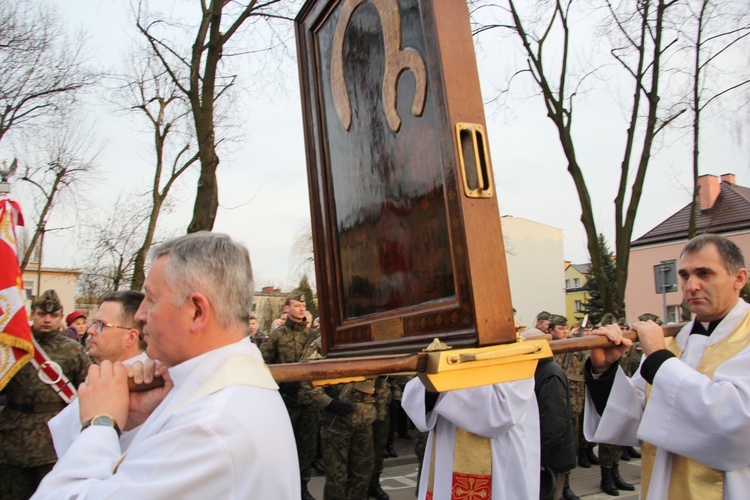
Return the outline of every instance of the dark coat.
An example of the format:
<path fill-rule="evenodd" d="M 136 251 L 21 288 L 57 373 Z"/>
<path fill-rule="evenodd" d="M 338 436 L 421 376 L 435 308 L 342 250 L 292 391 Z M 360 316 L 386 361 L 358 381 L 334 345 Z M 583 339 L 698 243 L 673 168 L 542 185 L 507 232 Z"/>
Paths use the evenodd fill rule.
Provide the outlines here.
<path fill-rule="evenodd" d="M 539 361 L 535 374 L 535 391 L 539 408 L 541 440 L 541 465 L 559 473 L 572 470 L 576 464 L 575 436 L 571 418 L 570 405 L 570 397 L 566 375 L 560 365 L 552 359 L 544 359 Z"/>

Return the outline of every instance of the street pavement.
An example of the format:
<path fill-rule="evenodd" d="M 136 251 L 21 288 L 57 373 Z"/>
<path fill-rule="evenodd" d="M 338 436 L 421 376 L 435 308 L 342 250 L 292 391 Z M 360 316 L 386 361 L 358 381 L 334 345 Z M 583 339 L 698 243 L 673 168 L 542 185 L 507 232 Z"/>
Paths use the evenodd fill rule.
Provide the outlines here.
<path fill-rule="evenodd" d="M 389 495 L 391 500 L 414 500 L 416 487 L 418 482 L 418 465 L 416 456 L 414 452 L 414 439 L 407 440 L 395 437 L 394 448 L 399 456 L 385 459 L 384 472 L 381 477 L 381 486 Z M 571 488 L 580 498 L 589 500 L 615 499 L 599 490 L 600 474 L 599 466 L 593 466 L 589 469 L 577 467 L 571 474 Z M 640 459 L 632 460 L 628 462 L 620 461 L 620 473 L 624 480 L 636 486 L 636 490 L 632 492 L 620 491 L 620 496 L 615 497 L 619 500 L 635 500 L 639 498 L 640 484 Z M 315 475 L 311 480 L 308 486 L 311 493 L 317 500 L 323 500 L 323 490 L 326 479 L 320 475 Z"/>

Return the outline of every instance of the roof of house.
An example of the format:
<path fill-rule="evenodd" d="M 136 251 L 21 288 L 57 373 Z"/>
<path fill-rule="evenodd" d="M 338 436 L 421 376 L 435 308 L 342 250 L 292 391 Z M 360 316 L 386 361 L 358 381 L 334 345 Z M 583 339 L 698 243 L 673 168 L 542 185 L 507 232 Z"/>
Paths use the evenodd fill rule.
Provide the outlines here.
<path fill-rule="evenodd" d="M 591 269 L 590 263 L 586 263 L 584 264 L 572 264 L 572 267 L 582 274 L 586 274 L 590 273 L 590 269 Z"/>
<path fill-rule="evenodd" d="M 719 234 L 741 230 L 750 230 L 750 188 L 735 185 L 728 182 L 721 182 L 719 195 L 711 208 L 706 210 L 700 210 L 697 215 L 696 228 L 698 234 L 707 232 Z M 689 204 L 631 243 L 631 247 L 687 239 L 688 233 L 691 205 Z"/>

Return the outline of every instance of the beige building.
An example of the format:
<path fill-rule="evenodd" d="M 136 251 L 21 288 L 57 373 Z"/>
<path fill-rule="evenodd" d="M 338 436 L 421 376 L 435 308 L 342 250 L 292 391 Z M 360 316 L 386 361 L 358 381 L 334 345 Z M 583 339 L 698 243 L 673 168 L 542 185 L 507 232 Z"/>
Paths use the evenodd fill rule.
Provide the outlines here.
<path fill-rule="evenodd" d="M 280 288 L 276 288 L 272 286 L 266 286 L 261 289 L 261 291 L 255 292 L 251 313 L 255 315 L 262 330 L 270 334 L 270 326 L 273 320 L 277 318 L 283 311 L 284 303 L 289 292 L 282 292 Z"/>
<path fill-rule="evenodd" d="M 587 281 L 586 274 L 590 272 L 590 264 L 573 264 L 566 261 L 565 266 L 565 292 L 566 306 L 565 315 L 568 321 L 569 325 L 580 322 L 584 316 L 582 311 L 583 305 L 588 299 L 589 295 L 583 288 Z"/>
<path fill-rule="evenodd" d="M 665 294 L 657 293 L 654 266 L 678 260 L 680 251 L 687 241 L 690 208 L 689 204 L 631 243 L 629 268 L 625 299 L 627 313 L 626 318 L 630 325 L 640 315 L 648 311 L 664 318 L 664 297 L 666 300 L 666 322 L 680 321 L 682 296 L 680 289 Z M 725 174 L 718 178 L 713 175 L 704 175 L 699 178 L 700 192 L 700 209 L 697 220 L 697 233 L 716 233 L 731 239 L 740 247 L 746 259 L 750 256 L 750 188 L 735 185 L 735 174 Z"/>
<path fill-rule="evenodd" d="M 25 293 L 27 309 L 30 314 L 32 301 L 41 293 L 49 289 L 54 289 L 62 301 L 64 316 L 75 309 L 75 301 L 76 281 L 81 273 L 77 270 L 46 267 L 42 266 L 40 271 L 37 263 L 29 263 L 23 273 L 23 286 Z"/>
<path fill-rule="evenodd" d="M 501 219 L 513 306 L 516 310 L 516 320 L 524 326 L 534 326 L 536 314 L 543 310 L 558 314 L 565 314 L 565 292 L 562 285 L 564 281 L 563 230 L 518 217 L 504 216 Z"/>

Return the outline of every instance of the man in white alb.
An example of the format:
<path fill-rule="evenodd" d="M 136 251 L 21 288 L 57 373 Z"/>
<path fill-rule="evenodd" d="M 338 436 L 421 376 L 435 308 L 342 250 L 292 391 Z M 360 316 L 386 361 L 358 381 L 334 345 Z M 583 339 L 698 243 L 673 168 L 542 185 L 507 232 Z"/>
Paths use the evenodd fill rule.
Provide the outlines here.
<path fill-rule="evenodd" d="M 145 352 L 145 344 L 141 338 L 143 324 L 135 320 L 135 315 L 144 297 L 144 293 L 128 290 L 109 293 L 104 296 L 92 323 L 88 329 L 87 353 L 99 365 L 106 359 L 112 363 L 121 362 L 126 365 L 139 361 L 143 362 L 148 358 Z M 62 457 L 81 430 L 80 409 L 77 398 L 61 412 L 49 421 L 48 424 L 58 458 Z M 126 444 L 134 431 L 122 433 L 121 444 Z"/>
<path fill-rule="evenodd" d="M 705 234 L 692 240 L 682 249 L 678 270 L 683 297 L 695 318 L 673 339 L 665 339 L 659 326 L 652 321 L 635 323 L 632 327 L 638 334 L 644 357 L 637 373 L 629 379 L 618 366 L 619 357 L 632 345 L 628 339 L 624 339 L 617 325 L 600 329 L 593 333 L 606 336 L 616 344 L 608 349 L 593 349 L 586 370 L 587 398 L 585 420 L 586 438 L 592 441 L 633 446 L 642 442 L 642 497 L 650 499 L 746 499 L 750 488 L 750 332 L 750 305 L 739 297 L 748 277 L 741 251 L 736 244 L 721 236 Z"/>
<path fill-rule="evenodd" d="M 249 498 L 298 499 L 300 482 L 292 472 L 298 468 L 294 437 L 289 419 L 276 385 L 258 350 L 246 336 L 249 306 L 252 302 L 253 281 L 248 251 L 225 235 L 198 232 L 168 241 L 151 250 L 152 265 L 145 283 L 145 297 L 134 319 L 142 322 L 149 360 L 126 366 L 105 360 L 92 368 L 79 391 L 81 432 L 36 492 L 34 498 L 168 498 L 191 499 Z M 162 376 L 164 386 L 142 392 L 128 393 L 128 374 L 138 383 L 150 383 L 154 376 Z M 119 440 L 120 427 L 126 430 L 141 425 L 130 442 L 124 449 Z M 262 429 L 256 425 L 257 421 L 268 422 Z"/>
<path fill-rule="evenodd" d="M 417 428 L 423 432 L 429 432 L 418 490 L 419 499 L 432 498 L 439 500 L 455 498 L 482 498 L 505 499 L 533 499 L 539 497 L 540 459 L 540 440 L 539 415 L 534 389 L 534 378 L 441 393 L 428 393 L 418 377 L 406 384 L 401 405 Z"/>

